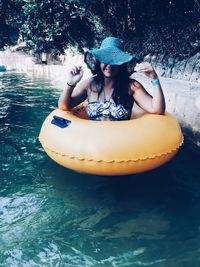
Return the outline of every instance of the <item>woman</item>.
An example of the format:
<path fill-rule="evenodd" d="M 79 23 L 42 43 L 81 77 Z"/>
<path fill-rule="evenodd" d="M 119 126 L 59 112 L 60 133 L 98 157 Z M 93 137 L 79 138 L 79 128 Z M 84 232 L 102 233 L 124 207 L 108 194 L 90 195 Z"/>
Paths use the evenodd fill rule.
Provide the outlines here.
<path fill-rule="evenodd" d="M 139 82 L 133 79 L 129 78 L 129 74 L 127 70 L 127 63 L 134 59 L 134 57 L 124 51 L 122 43 L 118 38 L 112 37 L 106 37 L 102 43 L 100 49 L 90 50 L 86 54 L 95 58 L 95 64 L 92 70 L 93 76 L 83 81 L 80 80 L 83 76 L 83 70 L 81 66 L 76 66 L 70 70 L 66 87 L 60 96 L 58 105 L 61 110 L 69 110 L 87 99 L 88 103 L 87 108 L 88 117 L 93 120 L 125 120 L 130 119 L 134 101 L 144 110 L 150 113 L 157 114 L 164 114 L 165 110 L 165 102 L 162 89 L 157 75 L 155 71 L 149 63 L 136 64 L 135 71 L 143 73 L 151 79 L 152 85 L 154 88 L 152 97 Z"/>

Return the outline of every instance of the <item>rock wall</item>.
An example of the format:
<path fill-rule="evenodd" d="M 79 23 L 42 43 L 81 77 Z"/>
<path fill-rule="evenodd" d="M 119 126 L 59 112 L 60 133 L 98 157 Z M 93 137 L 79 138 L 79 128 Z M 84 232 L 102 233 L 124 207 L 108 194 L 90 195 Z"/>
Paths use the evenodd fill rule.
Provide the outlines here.
<path fill-rule="evenodd" d="M 53 84 L 55 84 L 61 87 L 63 87 L 67 80 L 66 73 L 67 75 L 67 70 L 70 66 L 82 63 L 83 59 L 83 55 L 78 55 L 74 56 L 69 53 L 68 52 L 65 56 L 65 60 L 62 65 L 60 64 L 39 64 L 37 63 L 35 58 L 26 54 L 22 52 L 12 52 L 9 50 L 5 51 L 0 51 L 0 65 L 5 65 L 9 71 L 17 70 L 18 71 L 25 72 L 29 75 L 39 76 L 44 77 L 51 80 Z M 86 75 L 90 74 L 85 65 L 85 75 Z"/>
<path fill-rule="evenodd" d="M 151 57 L 150 56 L 150 60 L 152 63 L 156 68 L 157 69 L 160 76 L 165 77 L 189 81 L 196 82 L 200 83 L 200 53 L 198 53 L 193 56 L 187 59 L 182 60 L 180 61 L 176 58 L 169 57 L 168 55 L 159 55 Z"/>

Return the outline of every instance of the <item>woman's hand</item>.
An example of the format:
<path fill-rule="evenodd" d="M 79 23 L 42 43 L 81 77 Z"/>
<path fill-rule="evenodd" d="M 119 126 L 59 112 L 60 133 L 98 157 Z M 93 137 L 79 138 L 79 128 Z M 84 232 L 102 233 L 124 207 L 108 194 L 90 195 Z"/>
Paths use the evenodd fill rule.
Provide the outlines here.
<path fill-rule="evenodd" d="M 80 81 L 83 76 L 83 72 L 84 74 L 82 67 L 83 66 L 74 66 L 70 71 L 68 75 L 68 78 L 67 83 L 72 86 L 76 86 L 76 84 Z"/>
<path fill-rule="evenodd" d="M 153 90 L 153 95 L 150 95 L 144 88 L 141 84 L 135 81 L 132 86 L 134 95 L 134 99 L 136 102 L 140 107 L 148 112 L 155 114 L 164 114 L 165 110 L 165 101 L 163 93 L 160 82 L 159 82 L 157 74 L 151 64 L 147 62 L 142 62 L 144 63 L 136 64 L 135 69 L 138 73 L 143 73 L 148 77 L 151 79 L 152 85 L 154 89 Z"/>
<path fill-rule="evenodd" d="M 156 72 L 150 63 L 146 62 L 138 64 L 137 63 L 134 70 L 139 73 L 143 73 L 149 78 L 153 80 L 157 80 L 158 78 L 158 76 Z"/>

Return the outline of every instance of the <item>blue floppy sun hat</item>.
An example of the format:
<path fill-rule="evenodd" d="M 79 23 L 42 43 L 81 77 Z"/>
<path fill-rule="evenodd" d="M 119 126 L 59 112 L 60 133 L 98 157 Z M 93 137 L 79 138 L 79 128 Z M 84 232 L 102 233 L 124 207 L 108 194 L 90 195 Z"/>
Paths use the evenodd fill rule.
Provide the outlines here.
<path fill-rule="evenodd" d="M 95 57 L 95 59 L 96 59 L 102 63 L 110 65 L 121 65 L 125 63 L 127 63 L 136 57 L 124 51 L 124 48 L 122 43 L 118 38 L 114 37 L 108 37 L 103 40 L 99 49 L 89 50 L 86 52 L 88 53 Z"/>

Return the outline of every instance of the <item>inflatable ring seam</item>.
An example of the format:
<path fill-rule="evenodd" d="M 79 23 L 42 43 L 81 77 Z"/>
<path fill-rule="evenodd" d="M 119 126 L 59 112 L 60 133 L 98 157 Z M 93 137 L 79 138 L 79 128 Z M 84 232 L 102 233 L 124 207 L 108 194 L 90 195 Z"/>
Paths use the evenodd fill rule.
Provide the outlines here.
<path fill-rule="evenodd" d="M 71 159 L 76 159 L 82 161 L 87 161 L 92 162 L 90 161 L 99 162 L 111 163 L 116 162 L 116 163 L 131 162 L 144 161 L 150 159 L 158 158 L 163 156 L 171 154 L 173 152 L 174 152 L 180 148 L 184 141 L 184 139 L 183 137 L 179 145 L 175 148 L 170 150 L 170 151 L 163 153 L 157 155 L 134 159 L 122 160 L 112 160 L 108 161 L 104 160 L 97 160 L 93 159 L 81 158 L 77 156 L 73 156 L 62 153 L 57 152 L 49 148 L 43 143 L 43 147 L 48 150 L 56 154 L 60 155 L 64 157 L 67 157 Z M 39 141 L 42 143 L 42 140 Z"/>

